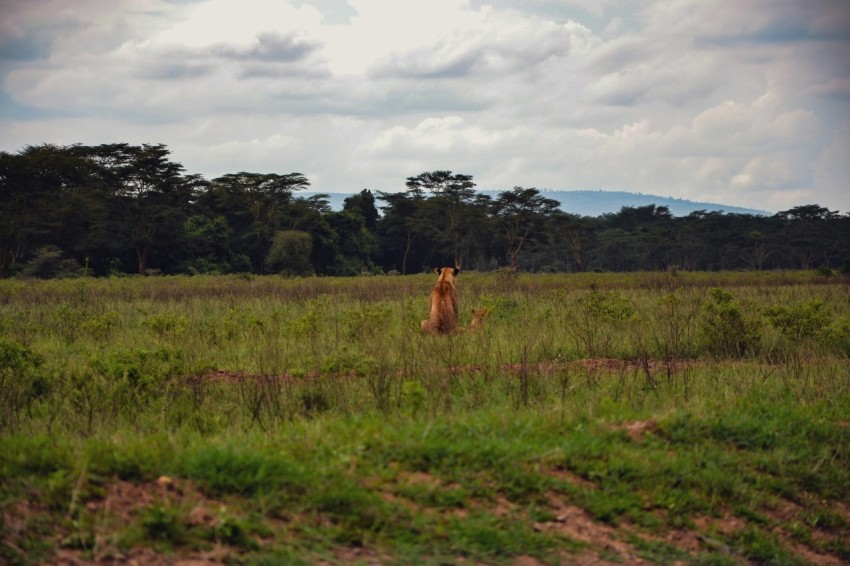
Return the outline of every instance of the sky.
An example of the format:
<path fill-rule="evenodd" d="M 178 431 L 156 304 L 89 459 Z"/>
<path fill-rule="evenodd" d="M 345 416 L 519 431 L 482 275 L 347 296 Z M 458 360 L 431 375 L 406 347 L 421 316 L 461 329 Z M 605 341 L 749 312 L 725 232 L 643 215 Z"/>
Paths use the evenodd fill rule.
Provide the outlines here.
<path fill-rule="evenodd" d="M 0 151 L 14 153 L 34 144 L 163 143 L 187 172 L 210 178 L 237 172 L 306 174 L 315 192 L 404 191 L 406 177 L 443 169 L 472 176 L 479 189 L 598 189 L 621 190 L 776 211 L 812 203 L 850 213 L 850 0 L 0 0 Z"/>

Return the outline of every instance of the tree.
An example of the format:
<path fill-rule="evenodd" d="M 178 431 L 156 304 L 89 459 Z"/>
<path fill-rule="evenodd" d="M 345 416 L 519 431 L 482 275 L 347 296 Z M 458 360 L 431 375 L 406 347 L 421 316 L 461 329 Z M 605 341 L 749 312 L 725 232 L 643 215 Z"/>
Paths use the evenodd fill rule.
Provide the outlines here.
<path fill-rule="evenodd" d="M 400 260 L 401 274 L 407 274 L 409 259 L 413 251 L 421 251 L 420 255 L 426 253 L 422 245 L 426 229 L 426 220 L 423 207 L 425 198 L 421 190 L 413 189 L 405 193 L 388 193 L 379 191 L 378 198 L 387 204 L 381 208 L 384 213 L 378 224 L 379 246 L 382 251 L 382 263 L 385 268 L 398 269 Z"/>
<path fill-rule="evenodd" d="M 429 201 L 431 221 L 430 226 L 435 236 L 436 243 L 440 246 L 445 255 L 451 254 L 455 265 L 460 266 L 463 259 L 461 251 L 467 247 L 471 234 L 466 220 L 474 205 L 476 195 L 474 189 L 475 185 L 471 175 L 454 174 L 450 171 L 441 171 L 425 172 L 415 177 L 408 177 L 406 184 L 408 191 L 430 191 L 433 196 Z"/>
<path fill-rule="evenodd" d="M 574 271 L 581 272 L 585 271 L 587 262 L 588 251 L 594 230 L 594 219 L 581 217 L 576 215 L 561 212 L 552 215 L 548 223 L 551 236 L 558 248 L 566 250 L 567 258 L 566 265 Z"/>
<path fill-rule="evenodd" d="M 67 259 L 63 257 L 63 252 L 55 246 L 45 246 L 38 249 L 34 257 L 25 265 L 21 271 L 22 276 L 42 279 L 55 278 L 76 277 L 81 275 L 82 270 L 78 262 L 73 259 Z"/>
<path fill-rule="evenodd" d="M 97 195 L 91 182 L 93 166 L 68 148 L 44 144 L 36 146 L 28 146 L 17 155 L 0 152 L 0 277 L 8 277 L 12 265 L 26 259 L 35 249 L 47 246 L 54 246 L 62 251 L 64 255 L 83 261 L 93 248 L 90 244 L 93 223 L 103 216 L 102 195 Z"/>
<path fill-rule="evenodd" d="M 670 242 L 673 240 L 674 220 L 667 206 L 648 205 L 636 207 L 623 206 L 617 214 L 607 214 L 602 217 L 604 228 L 597 233 L 596 243 L 600 245 L 597 249 L 604 254 L 603 266 L 609 269 L 627 270 L 667 268 L 672 262 Z"/>
<path fill-rule="evenodd" d="M 48 195 L 37 185 L 33 186 L 33 174 L 23 156 L 0 152 L 0 277 L 4 278 L 8 276 L 11 268 L 22 255 L 29 237 L 31 228 L 36 218 L 41 214 L 40 209 L 46 206 Z"/>
<path fill-rule="evenodd" d="M 831 211 L 827 208 L 815 204 L 796 206 L 788 210 L 777 213 L 777 217 L 793 221 L 807 221 L 830 220 L 839 218 L 838 211 Z"/>
<path fill-rule="evenodd" d="M 294 192 L 309 187 L 309 180 L 299 172 L 282 175 L 242 172 L 218 177 L 212 181 L 207 198 L 213 211 L 224 216 L 233 231 L 234 253 L 249 257 L 255 272 L 261 272 L 274 234 L 281 229 L 292 228 L 292 205 Z"/>
<path fill-rule="evenodd" d="M 337 266 L 339 252 L 340 238 L 329 223 L 329 215 L 333 212 L 327 199 L 327 195 L 321 194 L 305 198 L 294 198 L 287 207 L 286 217 L 286 227 L 291 230 L 300 230 L 311 234 L 313 246 L 310 258 L 315 271 L 320 274 L 333 274 Z"/>
<path fill-rule="evenodd" d="M 182 269 L 190 272 L 211 273 L 225 273 L 233 271 L 251 271 L 250 259 L 245 256 L 240 256 L 234 253 L 232 247 L 232 231 L 225 217 L 221 215 L 195 214 L 188 218 L 185 224 L 187 261 Z"/>
<path fill-rule="evenodd" d="M 511 191 L 502 192 L 494 201 L 493 214 L 497 218 L 507 245 L 510 267 L 514 269 L 518 269 L 518 259 L 524 245 L 530 242 L 543 237 L 543 229 L 546 220 L 559 210 L 559 202 L 542 196 L 536 188 L 525 188 L 517 186 Z"/>
<path fill-rule="evenodd" d="M 750 249 L 746 249 L 742 259 L 752 268 L 761 272 L 767 259 L 772 253 L 764 235 L 761 231 L 753 230 L 744 235 L 745 241 L 750 245 Z"/>
<path fill-rule="evenodd" d="M 285 275 L 296 276 L 303 276 L 312 274 L 313 270 L 310 259 L 312 251 L 312 240 L 309 233 L 296 230 L 286 230 L 276 232 L 265 264 L 269 270 Z"/>
<path fill-rule="evenodd" d="M 198 177 L 184 177 L 183 166 L 169 159 L 170 152 L 163 144 L 135 146 L 120 142 L 92 147 L 76 146 L 74 151 L 90 160 L 98 166 L 96 174 L 101 185 L 107 194 L 109 217 L 104 221 L 106 232 L 114 237 L 112 247 L 130 246 L 135 252 L 139 274 L 144 274 L 150 263 L 151 252 L 155 249 L 168 253 L 184 237 L 184 225 L 188 212 L 193 183 L 199 181 Z"/>
<path fill-rule="evenodd" d="M 498 228 L 492 216 L 492 198 L 485 194 L 476 194 L 474 199 L 467 209 L 467 213 L 464 219 L 465 230 L 461 235 L 460 254 L 464 259 L 464 264 L 475 269 L 484 270 L 498 265 L 497 257 L 499 245 Z"/>
<path fill-rule="evenodd" d="M 841 218 L 838 213 L 817 205 L 805 205 L 779 212 L 775 217 L 783 223 L 783 244 L 789 248 L 787 254 L 799 262 L 794 267 L 809 269 L 836 263 L 842 256 L 835 253 L 838 251 L 833 243 L 840 232 Z"/>
<path fill-rule="evenodd" d="M 363 220 L 364 227 L 372 234 L 376 232 L 379 216 L 378 211 L 375 205 L 375 198 L 371 191 L 367 189 L 363 189 L 360 193 L 355 194 L 348 197 L 344 200 L 343 211 L 359 217 Z"/>

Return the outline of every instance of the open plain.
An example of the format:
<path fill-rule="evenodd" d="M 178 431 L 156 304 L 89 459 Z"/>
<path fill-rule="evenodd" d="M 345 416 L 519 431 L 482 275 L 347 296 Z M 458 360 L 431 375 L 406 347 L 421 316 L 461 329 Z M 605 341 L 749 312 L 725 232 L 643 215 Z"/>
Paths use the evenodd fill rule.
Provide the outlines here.
<path fill-rule="evenodd" d="M 461 272 L 456 281 L 461 328 L 469 326 L 473 307 L 489 310 L 482 330 L 446 336 L 422 336 L 419 322 L 426 317 L 433 275 L 300 278 L 241 276 L 122 277 L 0 282 L 0 555 L 2 563 L 287 564 L 635 564 L 840 564 L 850 562 L 850 290 L 846 276 L 814 271 L 528 275 Z"/>

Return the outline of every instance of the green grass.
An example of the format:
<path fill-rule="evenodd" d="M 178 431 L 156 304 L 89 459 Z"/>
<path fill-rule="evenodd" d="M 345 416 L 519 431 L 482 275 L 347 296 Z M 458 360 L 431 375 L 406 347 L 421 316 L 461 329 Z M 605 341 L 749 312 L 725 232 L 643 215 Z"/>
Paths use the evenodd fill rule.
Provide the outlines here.
<path fill-rule="evenodd" d="M 203 277 L 28 282 L 0 281 L 0 561 L 17 564 L 48 562 L 60 551 L 87 559 L 108 556 L 130 559 L 146 552 L 191 558 L 215 550 L 234 562 L 300 564 L 375 560 L 386 563 L 511 562 L 524 555 L 546 563 L 564 563 L 581 553 L 626 562 L 638 556 L 655 563 L 805 563 L 801 548 L 848 562 L 850 518 L 850 307 L 846 281 L 806 272 L 789 273 L 512 275 L 463 273 L 458 280 L 464 325 L 475 305 L 491 308 L 484 333 L 442 338 L 420 337 L 431 276 L 306 279 Z M 123 501 L 116 487 L 134 485 L 136 501 Z M 566 511 L 585 522 L 583 530 L 559 516 Z M 645 424 L 637 434 L 625 425 Z"/>

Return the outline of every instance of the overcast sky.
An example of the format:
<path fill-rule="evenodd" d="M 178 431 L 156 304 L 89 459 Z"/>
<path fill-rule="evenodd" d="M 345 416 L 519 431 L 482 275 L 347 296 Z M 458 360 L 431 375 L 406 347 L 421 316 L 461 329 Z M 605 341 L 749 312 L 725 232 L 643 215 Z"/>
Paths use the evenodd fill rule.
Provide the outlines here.
<path fill-rule="evenodd" d="M 317 191 L 403 190 L 406 177 L 439 168 L 472 175 L 480 189 L 538 188 L 624 190 L 778 211 L 807 203 L 850 212 L 850 0 L 667 0 L 661 1 L 551 0 L 0 0 L 0 150 L 14 153 L 31 144 L 164 143 L 187 171 L 210 178 L 239 171 L 306 174 Z"/>

